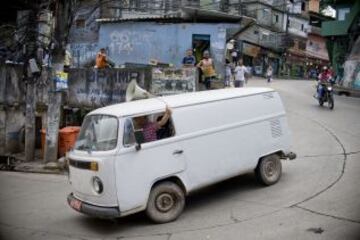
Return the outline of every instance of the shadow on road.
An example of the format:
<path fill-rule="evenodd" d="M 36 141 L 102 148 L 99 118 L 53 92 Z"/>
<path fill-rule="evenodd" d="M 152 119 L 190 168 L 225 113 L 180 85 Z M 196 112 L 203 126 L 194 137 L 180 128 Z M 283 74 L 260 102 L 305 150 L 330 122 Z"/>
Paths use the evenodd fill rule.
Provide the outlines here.
<path fill-rule="evenodd" d="M 185 211 L 190 216 L 192 211 L 196 211 L 203 208 L 209 208 L 210 205 L 220 202 L 222 202 L 240 195 L 244 192 L 255 191 L 264 187 L 256 181 L 254 174 L 248 174 L 235 177 L 230 179 L 196 191 L 187 197 Z M 144 212 L 143 212 L 116 219 L 102 219 L 86 216 L 79 216 L 78 223 L 82 225 L 82 227 L 86 228 L 98 234 L 104 235 L 116 233 L 118 234 L 122 232 L 122 230 L 128 230 L 135 227 L 139 227 L 152 226 L 153 224 L 146 216 Z"/>

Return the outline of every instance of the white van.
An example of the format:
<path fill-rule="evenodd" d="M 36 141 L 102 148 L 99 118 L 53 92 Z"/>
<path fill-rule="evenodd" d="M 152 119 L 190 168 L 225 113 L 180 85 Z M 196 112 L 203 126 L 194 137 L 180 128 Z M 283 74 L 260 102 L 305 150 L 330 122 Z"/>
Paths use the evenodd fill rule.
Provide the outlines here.
<path fill-rule="evenodd" d="M 274 184 L 280 179 L 282 171 L 280 159 L 295 159 L 295 154 L 290 151 L 290 134 L 284 108 L 278 93 L 269 88 L 237 88 L 188 93 L 158 98 L 154 98 L 118 104 L 98 109 L 88 114 L 84 121 L 74 150 L 69 153 L 70 182 L 74 192 L 68 195 L 68 202 L 71 207 L 80 212 L 97 217 L 120 217 L 144 210 L 153 221 L 160 223 L 172 221 L 180 215 L 185 205 L 185 196 L 195 190 L 240 174 L 254 171 L 259 181 L 266 185 Z M 171 117 L 166 125 L 157 131 L 157 140 L 144 143 L 143 129 L 136 120 L 140 117 L 146 116 L 155 122 L 163 113 L 167 104 L 172 110 Z"/>

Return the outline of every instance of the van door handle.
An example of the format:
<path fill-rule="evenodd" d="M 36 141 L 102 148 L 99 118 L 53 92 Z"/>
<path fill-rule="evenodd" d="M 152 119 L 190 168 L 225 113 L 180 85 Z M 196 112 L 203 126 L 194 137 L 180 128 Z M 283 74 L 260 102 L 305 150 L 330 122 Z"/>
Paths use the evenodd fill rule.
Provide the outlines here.
<path fill-rule="evenodd" d="M 183 150 L 175 150 L 173 153 L 173 155 L 179 155 L 183 153 Z"/>

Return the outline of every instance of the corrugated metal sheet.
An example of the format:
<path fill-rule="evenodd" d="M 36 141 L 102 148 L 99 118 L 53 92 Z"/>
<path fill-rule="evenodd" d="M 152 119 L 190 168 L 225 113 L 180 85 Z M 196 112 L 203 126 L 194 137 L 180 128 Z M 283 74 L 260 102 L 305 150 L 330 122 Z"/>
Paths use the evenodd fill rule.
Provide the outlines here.
<path fill-rule="evenodd" d="M 233 22 L 240 21 L 243 17 L 239 15 L 235 15 L 229 14 L 223 12 L 212 10 L 207 10 L 199 8 L 183 7 L 178 11 L 160 15 L 142 14 L 125 17 L 109 18 L 104 18 L 98 19 L 95 21 L 102 23 L 116 22 L 135 21 L 158 20 L 179 19 L 186 20 L 190 20 L 197 19 L 195 20 L 218 21 L 228 21 Z"/>
<path fill-rule="evenodd" d="M 97 22 L 103 23 L 114 22 L 133 21 L 152 20 L 158 20 L 177 19 L 181 19 L 181 17 L 182 17 L 180 12 L 174 12 L 176 13 L 171 13 L 163 15 L 152 15 L 148 14 L 140 15 L 136 15 L 125 17 L 110 18 L 106 18 L 96 19 Z"/>

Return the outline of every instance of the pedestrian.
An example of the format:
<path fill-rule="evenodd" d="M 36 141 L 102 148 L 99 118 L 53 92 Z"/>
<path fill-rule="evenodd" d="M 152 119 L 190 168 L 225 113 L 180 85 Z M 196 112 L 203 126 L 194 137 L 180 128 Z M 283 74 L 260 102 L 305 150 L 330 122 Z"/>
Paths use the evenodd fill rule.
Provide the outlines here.
<path fill-rule="evenodd" d="M 225 68 L 225 75 L 224 86 L 226 87 L 230 87 L 230 83 L 232 79 L 232 72 L 233 68 L 232 65 L 228 59 L 224 60 L 226 61 Z"/>
<path fill-rule="evenodd" d="M 203 58 L 197 65 L 198 68 L 200 68 L 204 77 L 204 81 L 205 87 L 208 91 L 209 90 L 211 86 L 211 81 L 215 79 L 216 75 L 213 59 L 211 57 L 210 59 L 210 54 L 208 50 L 205 50 L 203 54 Z"/>
<path fill-rule="evenodd" d="M 194 67 L 196 63 L 196 60 L 194 54 L 193 56 L 193 51 L 192 49 L 188 49 L 186 52 L 186 56 L 184 57 L 182 61 L 183 67 Z"/>
<path fill-rule="evenodd" d="M 96 58 L 96 63 L 95 68 L 102 69 L 108 67 L 109 65 L 107 58 L 106 52 L 105 48 L 101 48 L 99 52 L 97 53 Z"/>
<path fill-rule="evenodd" d="M 234 46 L 234 47 L 231 51 L 231 55 L 232 61 L 233 63 L 237 63 L 238 61 L 239 52 L 237 48 L 235 46 L 235 41 L 233 42 Z"/>
<path fill-rule="evenodd" d="M 235 73 L 235 79 L 234 84 L 236 88 L 244 87 L 245 81 L 245 73 L 249 72 L 248 71 L 247 69 L 243 64 L 243 63 L 242 59 L 240 59 L 237 66 L 236 66 L 234 71 Z"/>
<path fill-rule="evenodd" d="M 273 70 L 271 65 L 269 65 L 267 69 L 266 74 L 267 81 L 269 84 L 272 80 Z"/>

